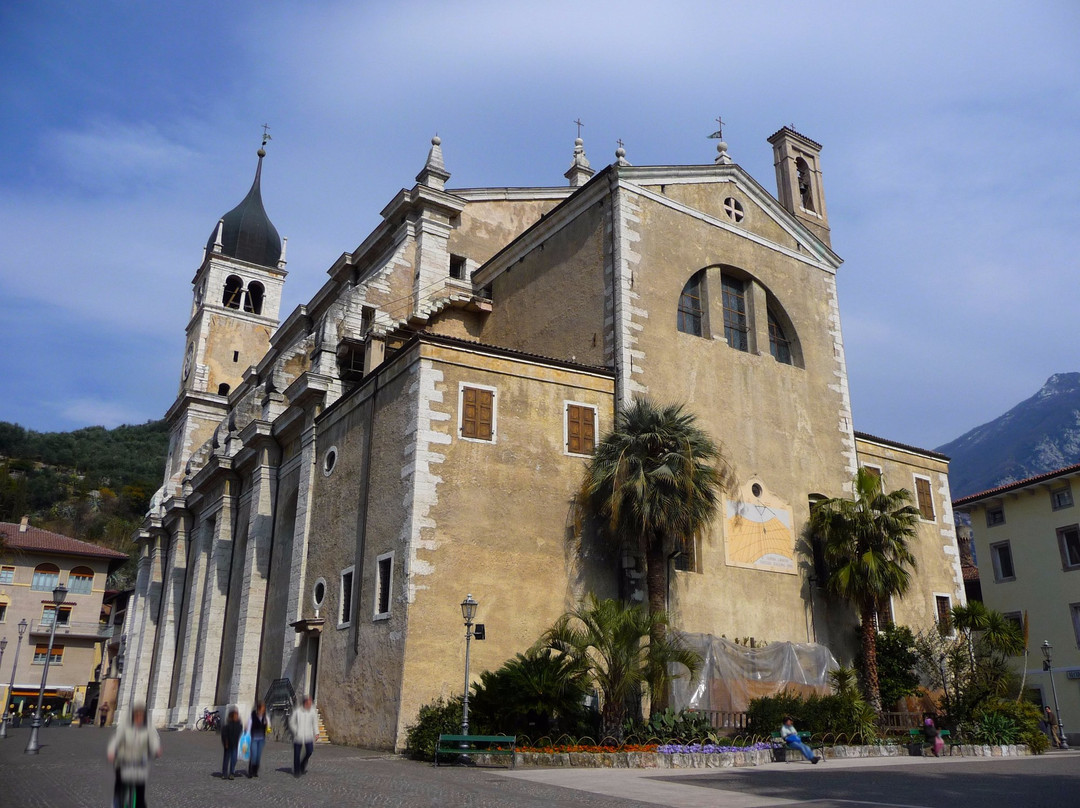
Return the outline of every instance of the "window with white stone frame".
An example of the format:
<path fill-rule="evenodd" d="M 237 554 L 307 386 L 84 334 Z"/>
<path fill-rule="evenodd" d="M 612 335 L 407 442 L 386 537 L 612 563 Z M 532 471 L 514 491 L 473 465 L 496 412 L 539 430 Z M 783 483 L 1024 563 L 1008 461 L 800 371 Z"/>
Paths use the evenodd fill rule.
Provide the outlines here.
<path fill-rule="evenodd" d="M 1006 541 L 990 545 L 995 582 L 1003 582 L 1015 580 L 1015 570 L 1011 550 L 1010 542 Z"/>
<path fill-rule="evenodd" d="M 465 440 L 489 443 L 496 443 L 497 429 L 496 388 L 490 386 L 470 383 L 460 383 L 459 388 L 459 436 Z"/>
<path fill-rule="evenodd" d="M 1067 527 L 1059 528 L 1057 533 L 1062 562 L 1062 568 L 1067 571 L 1080 570 L 1080 525 L 1072 525 Z"/>
<path fill-rule="evenodd" d="M 918 475 L 913 475 L 915 484 L 916 502 L 920 515 L 921 519 L 932 522 L 936 520 L 932 491 L 931 482 L 930 478 Z"/>
<path fill-rule="evenodd" d="M 351 623 L 354 580 L 354 566 L 350 566 L 340 573 L 338 624 L 339 629 L 348 627 Z"/>
<path fill-rule="evenodd" d="M 390 617 L 392 596 L 393 561 L 394 555 L 393 551 L 378 556 L 376 560 L 376 584 L 374 594 L 374 603 L 373 620 L 385 620 Z"/>

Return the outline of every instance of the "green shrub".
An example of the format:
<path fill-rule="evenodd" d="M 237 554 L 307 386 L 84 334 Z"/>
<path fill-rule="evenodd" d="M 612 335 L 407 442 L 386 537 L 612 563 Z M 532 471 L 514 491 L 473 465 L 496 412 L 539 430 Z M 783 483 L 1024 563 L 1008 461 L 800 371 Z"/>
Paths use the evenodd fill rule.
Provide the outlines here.
<path fill-rule="evenodd" d="M 689 743 L 694 742 L 715 743 L 719 737 L 716 730 L 704 714 L 689 709 L 676 712 L 669 707 L 662 712 L 656 713 L 643 723 L 632 721 L 626 721 L 625 731 L 626 737 L 634 737 L 643 741 L 653 739 L 662 743 Z"/>
<path fill-rule="evenodd" d="M 980 743 L 1005 744 L 1021 743 L 1027 745 L 1034 754 L 1040 754 L 1049 748 L 1049 741 L 1039 727 L 1042 717 L 1038 707 L 1026 701 L 1019 702 L 1003 699 L 995 699 L 987 702 L 975 713 L 975 722 L 972 733 L 973 739 Z M 1012 730 L 996 735 L 1012 739 L 1001 741 L 983 739 L 995 736 L 994 728 L 1004 726 L 1006 721 Z"/>
<path fill-rule="evenodd" d="M 406 754 L 413 759 L 433 761 L 439 734 L 460 734 L 462 715 L 462 700 L 456 697 L 446 701 L 441 698 L 435 702 L 422 706 L 419 711 L 417 721 L 406 728 Z"/>
<path fill-rule="evenodd" d="M 593 728 L 584 701 L 589 689 L 585 670 L 566 656 L 554 654 L 548 649 L 518 654 L 496 670 L 483 672 L 470 697 L 470 715 L 484 731 L 499 734 L 525 734 L 533 738 L 552 733 L 588 734 Z"/>
<path fill-rule="evenodd" d="M 773 732 L 779 731 L 785 716 L 790 715 L 797 729 L 816 735 L 844 736 L 853 743 L 870 743 L 877 739 L 876 716 L 863 697 L 847 688 L 844 693 L 826 696 L 812 695 L 806 698 L 788 693 L 752 700 L 747 711 L 748 731 L 755 736 L 767 737 Z"/>
<path fill-rule="evenodd" d="M 1019 737 L 1020 731 L 1015 722 L 1006 715 L 996 712 L 981 712 L 977 717 L 971 729 L 971 734 L 974 741 L 980 744 L 1000 745 L 1015 744 Z"/>

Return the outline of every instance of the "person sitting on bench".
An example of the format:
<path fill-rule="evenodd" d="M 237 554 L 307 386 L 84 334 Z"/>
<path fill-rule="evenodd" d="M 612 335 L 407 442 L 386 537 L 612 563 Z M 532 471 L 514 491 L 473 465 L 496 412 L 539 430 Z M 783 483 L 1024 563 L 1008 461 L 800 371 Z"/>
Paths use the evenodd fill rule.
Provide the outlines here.
<path fill-rule="evenodd" d="M 923 733 L 927 742 L 931 745 L 932 754 L 936 757 L 940 757 L 944 747 L 944 741 L 934 723 L 932 718 L 928 717 L 924 719 Z"/>
<path fill-rule="evenodd" d="M 809 761 L 813 764 L 819 763 L 819 759 L 807 745 L 801 739 L 798 732 L 793 725 L 793 718 L 790 716 L 785 716 L 781 730 L 781 736 L 786 745 L 790 748 L 797 749 Z"/>

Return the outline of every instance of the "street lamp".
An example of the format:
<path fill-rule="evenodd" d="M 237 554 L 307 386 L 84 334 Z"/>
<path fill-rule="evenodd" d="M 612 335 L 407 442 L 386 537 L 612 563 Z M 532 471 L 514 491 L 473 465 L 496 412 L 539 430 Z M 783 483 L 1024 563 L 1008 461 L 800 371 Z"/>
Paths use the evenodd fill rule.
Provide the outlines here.
<path fill-rule="evenodd" d="M 11 678 L 4 702 L 3 710 L 3 714 L 0 718 L 0 738 L 7 738 L 8 707 L 11 700 L 21 642 L 28 625 L 26 620 L 22 619 L 18 625 L 18 638 L 12 670 Z"/>
<path fill-rule="evenodd" d="M 55 634 L 56 626 L 59 620 L 59 608 L 65 600 L 68 590 L 61 582 L 53 590 L 53 599 L 54 607 L 49 643 L 42 676 L 36 710 L 32 720 L 30 738 L 24 753 L 35 754 L 39 753 L 38 732 L 42 722 L 41 712 Z"/>
<path fill-rule="evenodd" d="M 1065 750 L 1069 749 L 1066 733 L 1062 723 L 1055 681 L 1053 676 L 1052 657 L 1052 652 L 1053 648 L 1047 640 L 1044 640 L 1041 648 L 1044 659 L 1044 670 L 1047 671 L 1050 679 L 1059 734 L 1061 739 L 1061 749 Z"/>
<path fill-rule="evenodd" d="M 473 620 L 477 612 L 478 602 L 473 599 L 472 595 L 468 594 L 466 598 L 461 604 L 461 609 L 465 624 L 466 630 L 465 681 L 463 705 L 462 734 L 467 736 L 469 732 L 469 686 L 470 642 L 473 636 Z"/>

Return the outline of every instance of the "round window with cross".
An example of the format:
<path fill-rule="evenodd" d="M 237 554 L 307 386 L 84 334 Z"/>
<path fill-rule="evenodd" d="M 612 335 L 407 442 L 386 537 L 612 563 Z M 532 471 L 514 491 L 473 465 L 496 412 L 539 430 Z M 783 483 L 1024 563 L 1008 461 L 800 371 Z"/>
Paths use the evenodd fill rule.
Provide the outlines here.
<path fill-rule="evenodd" d="M 724 209 L 729 219 L 737 223 L 743 221 L 745 215 L 742 203 L 733 197 L 729 197 L 724 200 Z"/>

